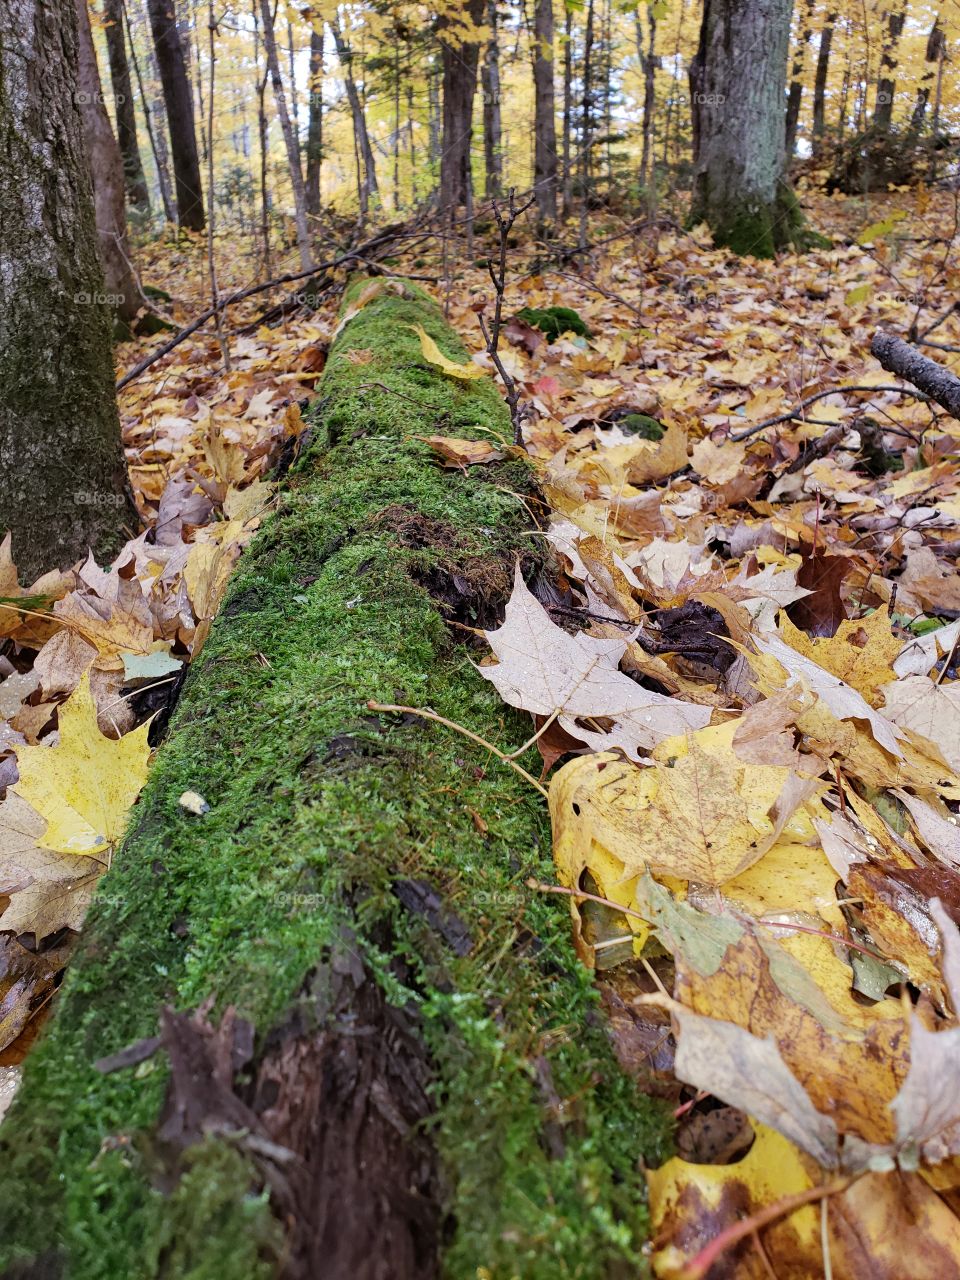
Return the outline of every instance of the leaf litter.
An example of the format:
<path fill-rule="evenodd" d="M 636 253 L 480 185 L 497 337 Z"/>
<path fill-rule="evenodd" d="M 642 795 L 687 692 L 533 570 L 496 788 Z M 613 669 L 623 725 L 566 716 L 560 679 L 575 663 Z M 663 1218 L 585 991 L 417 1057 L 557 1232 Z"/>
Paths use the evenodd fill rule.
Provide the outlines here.
<path fill-rule="evenodd" d="M 636 257 L 600 257 L 580 290 L 563 285 L 563 304 L 578 307 L 584 330 L 532 340 L 520 322 L 506 329 L 512 374 L 534 406 L 525 436 L 553 514 L 545 535 L 565 606 L 550 614 L 519 578 L 480 670 L 509 704 L 529 711 L 543 736 L 557 880 L 569 897 L 576 948 L 596 973 L 621 1061 L 646 1086 L 666 1087 L 651 1062 L 672 1032 L 681 1153 L 691 1149 L 685 1133 L 716 1113 L 748 1116 L 753 1146 L 704 1159 L 676 1156 L 649 1175 L 658 1277 L 705 1275 L 723 1252 L 731 1275 L 895 1273 L 908 1255 L 925 1274 L 960 1274 L 960 937 L 960 684 L 957 679 L 958 575 L 957 422 L 894 388 L 867 355 L 872 330 L 892 317 L 872 282 L 847 305 L 844 292 L 876 278 L 876 256 L 831 251 L 731 267 L 687 236 L 653 232 Z M 721 289 L 710 310 L 696 306 L 680 325 L 649 284 L 692 263 Z M 546 273 L 516 286 L 528 305 L 542 307 L 561 299 Z M 807 324 L 788 313 L 805 289 L 822 304 Z M 661 431 L 645 437 L 623 424 L 653 414 Z M 936 315 L 943 280 L 931 269 L 926 305 Z M 898 270 L 898 249 L 880 244 L 881 267 Z M 810 415 L 791 408 L 824 391 Z M 761 1242 L 766 1271 L 749 1245 L 751 1231 Z"/>

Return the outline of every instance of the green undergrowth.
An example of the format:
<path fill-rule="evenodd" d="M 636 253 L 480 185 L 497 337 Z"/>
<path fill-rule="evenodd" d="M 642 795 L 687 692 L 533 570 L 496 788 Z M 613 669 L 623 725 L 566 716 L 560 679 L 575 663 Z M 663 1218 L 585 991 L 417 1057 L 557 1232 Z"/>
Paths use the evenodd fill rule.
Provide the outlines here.
<path fill-rule="evenodd" d="M 529 722 L 502 705 L 421 583 L 472 583 L 460 622 L 482 622 L 484 588 L 508 581 L 516 556 L 532 568 L 542 542 L 532 526 L 530 472 L 519 460 L 459 473 L 440 469 L 417 434 L 509 436 L 509 420 L 493 383 L 456 384 L 426 366 L 410 325 L 422 322 L 452 359 L 465 354 L 431 303 L 392 295 L 376 299 L 347 326 L 334 346 L 310 420 L 313 432 L 270 518 L 242 558 L 208 642 L 196 661 L 123 846 L 99 890 L 50 1027 L 27 1064 L 23 1087 L 0 1134 L 0 1258 L 12 1275 L 116 1279 L 164 1276 L 250 1280 L 275 1274 L 280 1232 L 254 1171 L 229 1142 L 210 1139 L 190 1151 L 173 1190 L 160 1179 L 153 1135 L 167 1080 L 166 1055 L 103 1076 L 92 1063 L 156 1031 L 162 1004 L 190 1010 L 212 995 L 217 1012 L 232 1004 L 264 1036 L 286 1018 L 309 974 L 327 957 L 351 901 L 357 945 L 390 999 L 417 1007 L 434 1069 L 434 1137 L 447 1189 L 444 1276 L 599 1277 L 637 1274 L 647 1222 L 639 1162 L 662 1155 L 668 1138 L 666 1114 L 616 1070 L 590 979 L 573 955 L 566 903 L 526 889 L 526 876 L 551 877 L 549 825 L 542 797 L 482 748 L 434 722 L 368 711 L 367 699 L 429 707 L 496 743 L 511 747 L 529 735 Z M 398 877 L 429 881 L 470 932 L 474 948 L 459 957 L 423 917 L 408 914 L 391 888 Z M 203 794 L 211 810 L 198 818 L 177 804 L 185 789 Z M 407 960 L 405 984 L 397 978 L 396 954 Z M 356 349 L 373 353 L 364 364 L 346 358 Z"/>

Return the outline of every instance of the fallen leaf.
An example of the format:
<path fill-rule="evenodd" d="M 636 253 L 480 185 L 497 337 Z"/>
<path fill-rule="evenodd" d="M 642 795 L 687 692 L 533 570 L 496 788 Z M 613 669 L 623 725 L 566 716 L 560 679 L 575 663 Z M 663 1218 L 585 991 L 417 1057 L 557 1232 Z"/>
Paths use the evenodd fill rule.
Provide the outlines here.
<path fill-rule="evenodd" d="M 110 851 L 124 831 L 129 810 L 145 782 L 150 751 L 147 724 L 117 741 L 104 737 L 97 726 L 97 713 L 90 690 L 89 677 L 86 673 L 77 689 L 59 708 L 59 740 L 56 746 L 18 746 L 16 750 L 20 778 L 14 789 L 48 824 L 38 842 L 41 847 L 56 852 L 93 856 L 102 862 L 109 861 Z"/>
<path fill-rule="evenodd" d="M 462 381 L 470 381 L 480 379 L 486 376 L 483 370 L 474 363 L 461 364 L 453 361 L 443 354 L 435 341 L 420 324 L 412 328 L 419 336 L 422 353 L 427 362 L 447 375 Z"/>
<path fill-rule="evenodd" d="M 437 435 L 415 437 L 429 445 L 444 462 L 444 466 L 464 470 L 469 466 L 489 463 L 504 459 L 504 451 L 496 448 L 487 441 L 467 439 Z"/>

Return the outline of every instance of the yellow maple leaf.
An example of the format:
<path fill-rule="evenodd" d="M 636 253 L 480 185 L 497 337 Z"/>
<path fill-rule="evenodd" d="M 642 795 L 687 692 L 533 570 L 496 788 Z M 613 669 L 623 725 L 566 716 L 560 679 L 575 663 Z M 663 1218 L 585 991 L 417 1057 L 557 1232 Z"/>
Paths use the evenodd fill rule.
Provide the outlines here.
<path fill-rule="evenodd" d="M 47 823 L 46 830 L 37 842 L 40 847 L 64 853 L 92 856 L 107 862 L 112 848 L 123 834 L 128 812 L 146 781 L 150 749 L 147 742 L 148 724 L 117 740 L 107 739 L 98 729 L 96 707 L 90 690 L 89 673 L 85 673 L 77 689 L 59 708 L 59 741 L 55 747 L 22 745 L 15 748 L 20 778 L 14 789 Z"/>
<path fill-rule="evenodd" d="M 760 859 L 777 838 L 785 817 L 777 808 L 789 792 L 790 768 L 743 763 L 731 749 L 737 725 L 735 721 L 662 741 L 653 752 L 655 766 L 640 770 L 632 765 L 604 756 L 572 761 L 555 775 L 550 793 L 558 792 L 571 771 L 581 772 L 582 784 L 569 803 L 586 816 L 583 825 L 593 838 L 621 860 L 628 876 L 645 871 L 719 886 Z M 553 805 L 555 829 L 559 817 Z"/>
<path fill-rule="evenodd" d="M 419 336 L 422 354 L 429 363 L 447 375 L 462 381 L 471 381 L 485 377 L 484 371 L 473 363 L 459 364 L 445 356 L 434 340 L 421 325 L 414 325 L 413 329 Z"/>
<path fill-rule="evenodd" d="M 868 616 L 858 620 L 846 620 L 841 622 L 835 635 L 829 638 L 814 639 L 796 628 L 785 615 L 781 620 L 780 632 L 783 639 L 794 649 L 842 680 L 863 695 L 873 707 L 881 704 L 881 687 L 896 679 L 892 664 L 902 648 L 902 642 L 892 631 L 887 605 L 883 605 Z"/>

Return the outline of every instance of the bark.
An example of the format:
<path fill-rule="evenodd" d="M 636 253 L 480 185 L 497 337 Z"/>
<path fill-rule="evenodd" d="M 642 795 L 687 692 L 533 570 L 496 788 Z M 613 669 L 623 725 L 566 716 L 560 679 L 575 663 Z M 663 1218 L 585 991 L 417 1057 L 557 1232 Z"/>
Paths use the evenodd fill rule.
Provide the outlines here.
<path fill-rule="evenodd" d="M 768 257 L 794 237 L 797 205 L 786 196 L 783 109 L 792 0 L 705 0 L 695 79 L 691 77 L 697 149 L 691 221 L 707 221 L 716 242 L 738 253 Z"/>
<path fill-rule="evenodd" d="M 573 189 L 571 155 L 573 120 L 572 33 L 573 14 L 570 6 L 565 4 L 564 24 L 563 99 L 562 122 L 562 169 L 563 215 L 566 220 L 571 214 Z"/>
<path fill-rule="evenodd" d="M 896 85 L 896 71 L 898 64 L 898 47 L 905 20 L 905 7 L 902 1 L 899 9 L 887 12 L 885 35 L 881 58 L 881 70 L 877 85 L 876 103 L 873 119 L 873 127 L 880 132 L 886 133 L 890 131 Z"/>
<path fill-rule="evenodd" d="M 541 222 L 552 225 L 557 220 L 557 153 L 554 76 L 554 33 L 553 0 L 536 0 L 534 28 L 534 53 L 533 68 L 535 99 L 535 145 L 534 172 L 537 208 Z"/>
<path fill-rule="evenodd" d="M 322 25 L 319 30 L 312 28 L 311 33 L 309 71 L 309 95 L 308 128 L 306 148 L 306 177 L 305 181 L 307 213 L 316 217 L 320 213 L 321 190 L 320 184 L 323 152 L 323 72 L 324 34 Z"/>
<path fill-rule="evenodd" d="M 82 557 L 91 545 L 101 554 L 115 548 L 125 523 L 136 522 L 127 484 L 114 389 L 110 315 L 97 250 L 92 186 L 85 148 L 77 83 L 79 60 L 77 14 L 73 1 L 0 0 L 0 333 L 0 532 L 12 532 L 14 555 L 27 579 Z"/>
<path fill-rule="evenodd" d="M 644 51 L 642 24 L 639 7 L 635 17 L 635 24 L 637 52 L 644 78 L 644 89 L 642 151 L 639 176 L 641 187 L 647 187 L 652 180 L 653 130 L 655 107 L 655 73 L 658 67 L 659 60 L 655 52 L 656 40 L 656 19 L 653 5 L 648 5 L 647 9 L 649 28 L 648 46 Z"/>
<path fill-rule="evenodd" d="M 485 160 L 485 194 L 488 199 L 499 196 L 502 189 L 502 150 L 501 87 L 500 76 L 497 0 L 487 0 L 487 19 L 490 33 L 481 69 L 481 84 L 483 99 L 484 152 Z"/>
<path fill-rule="evenodd" d="M 118 143 L 121 151 L 127 199 L 132 207 L 140 212 L 150 214 L 149 194 L 139 150 L 134 101 L 124 31 L 123 0 L 105 0 L 104 13 L 106 20 L 105 31 L 112 88 L 114 97 Z"/>
<path fill-rule="evenodd" d="M 380 196 L 374 156 L 368 133 L 365 114 L 352 69 L 352 51 L 344 39 L 338 16 L 333 16 L 329 22 L 342 72 L 353 123 L 354 143 L 358 160 L 357 179 L 361 221 L 365 219 L 369 210 L 370 201 Z"/>
<path fill-rule="evenodd" d="M 806 0 L 802 27 L 794 54 L 788 95 L 785 128 L 785 150 L 788 164 L 794 153 L 804 85 L 803 79 L 806 57 L 806 50 L 812 38 L 812 29 L 814 0 Z"/>
<path fill-rule="evenodd" d="M 936 80 L 941 57 L 941 52 L 944 42 L 944 33 L 937 16 L 928 36 L 925 54 L 925 61 L 928 65 L 917 89 L 917 95 L 910 125 L 910 131 L 916 138 L 923 130 L 931 90 Z"/>
<path fill-rule="evenodd" d="M 293 192 L 297 241 L 301 265 L 305 270 L 311 266 L 312 254 L 307 218 L 306 196 L 298 144 L 287 106 L 286 97 L 281 74 L 271 4 L 271 0 L 261 0 L 261 15 L 264 43 L 277 111 L 286 150 L 289 175 Z"/>
<path fill-rule="evenodd" d="M 448 15 L 442 16 L 438 23 L 442 52 L 443 75 L 441 164 L 440 171 L 440 210 L 450 219 L 455 218 L 457 209 L 469 204 L 472 181 L 471 166 L 472 116 L 477 80 L 480 44 L 466 37 L 482 24 L 486 7 L 485 0 L 467 0 L 462 6 L 464 17 L 469 26 L 465 29 L 462 23 Z"/>
<path fill-rule="evenodd" d="M 910 382 L 927 396 L 934 400 L 956 419 L 960 421 L 960 378 L 898 337 L 881 330 L 876 333 L 871 344 L 871 353 L 885 370 L 893 373 Z"/>
<path fill-rule="evenodd" d="M 818 157 L 822 148 L 826 127 L 825 120 L 825 98 L 831 48 L 835 26 L 838 16 L 838 12 L 832 12 L 827 15 L 821 32 L 815 73 L 812 129 L 814 157 Z"/>
<path fill-rule="evenodd" d="M 98 250 L 103 272 L 108 305 L 124 326 L 128 326 L 138 312 L 139 296 L 131 269 L 126 224 L 125 184 L 122 157 L 105 107 L 86 0 L 75 0 L 78 29 L 78 98 L 86 151 L 93 183 Z"/>
<path fill-rule="evenodd" d="M 591 183 L 593 134 L 592 111 L 592 61 L 594 38 L 594 0 L 587 0 L 583 55 L 579 170 L 580 178 L 580 188 L 579 245 L 585 247 L 587 240 L 587 225 L 588 197 Z"/>
<path fill-rule="evenodd" d="M 177 25 L 174 0 L 147 0 L 151 28 L 166 110 L 174 171 L 178 224 L 184 228 L 199 231 L 205 228 L 205 216 L 194 118 L 193 97 L 187 73 L 183 47 Z"/>
<path fill-rule="evenodd" d="M 171 223 L 175 221 L 175 211 L 171 195 L 165 141 L 165 113 L 161 96 L 155 100 L 152 107 L 146 93 L 141 73 L 128 12 L 124 0 L 122 4 L 125 27 L 153 157 L 166 221 Z M 155 58 L 151 47 L 148 55 L 151 71 L 155 71 Z M 156 130 L 153 123 L 154 111 L 158 122 Z"/>

